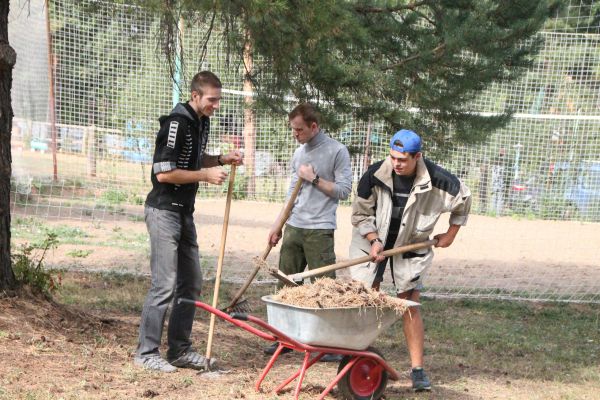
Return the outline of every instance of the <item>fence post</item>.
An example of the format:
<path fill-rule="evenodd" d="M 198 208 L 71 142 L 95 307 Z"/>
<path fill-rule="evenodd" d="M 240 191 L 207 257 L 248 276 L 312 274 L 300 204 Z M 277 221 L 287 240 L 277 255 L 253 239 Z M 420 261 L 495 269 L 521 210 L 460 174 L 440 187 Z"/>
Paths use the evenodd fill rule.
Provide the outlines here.
<path fill-rule="evenodd" d="M 247 178 L 247 198 L 251 199 L 255 198 L 255 153 L 256 139 L 255 116 L 255 111 L 253 107 L 254 100 L 252 95 L 246 95 L 244 99 L 244 144 L 245 150 L 244 154 L 245 174 Z M 253 65 L 252 46 L 248 37 L 244 50 L 244 62 L 246 70 L 246 76 L 244 80 L 243 87 L 244 92 L 252 93 L 252 84 L 249 77 L 252 71 Z"/>
<path fill-rule="evenodd" d="M 86 136 L 87 144 L 86 142 L 87 158 L 87 173 L 89 177 L 96 177 L 96 153 L 95 126 L 91 125 L 86 130 Z"/>

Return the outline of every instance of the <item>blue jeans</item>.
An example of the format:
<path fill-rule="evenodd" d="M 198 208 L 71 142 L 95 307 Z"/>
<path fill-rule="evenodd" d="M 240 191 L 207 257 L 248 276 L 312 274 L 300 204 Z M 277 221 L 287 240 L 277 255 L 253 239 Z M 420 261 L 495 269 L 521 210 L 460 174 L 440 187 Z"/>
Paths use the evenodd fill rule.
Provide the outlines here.
<path fill-rule="evenodd" d="M 150 238 L 151 256 L 151 286 L 144 303 L 139 330 L 139 342 L 136 356 L 142 357 L 158 353 L 166 314 L 170 303 L 174 300 L 168 325 L 168 359 L 175 358 L 187 351 L 191 346 L 190 338 L 196 307 L 190 304 L 177 304 L 177 298 L 199 299 L 202 283 L 202 274 L 200 266 L 196 231 L 192 215 L 186 214 L 145 206 L 145 219 Z"/>

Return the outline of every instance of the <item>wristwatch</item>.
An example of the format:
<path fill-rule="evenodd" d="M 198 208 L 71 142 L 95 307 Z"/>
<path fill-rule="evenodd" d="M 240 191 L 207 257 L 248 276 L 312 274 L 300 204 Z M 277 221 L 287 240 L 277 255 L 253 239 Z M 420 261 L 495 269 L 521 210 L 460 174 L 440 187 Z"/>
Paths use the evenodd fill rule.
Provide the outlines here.
<path fill-rule="evenodd" d="M 313 179 L 311 183 L 313 184 L 311 185 L 317 186 L 319 182 L 320 178 L 318 174 L 317 174 L 314 179 Z"/>
<path fill-rule="evenodd" d="M 222 156 L 221 154 L 217 156 L 217 161 L 219 165 L 219 166 L 223 166 L 224 164 L 221 160 L 221 156 Z"/>
<path fill-rule="evenodd" d="M 371 240 L 370 241 L 370 245 L 372 245 L 376 242 L 378 242 L 382 244 L 383 244 L 382 240 L 378 237 L 376 238 L 375 238 Z"/>

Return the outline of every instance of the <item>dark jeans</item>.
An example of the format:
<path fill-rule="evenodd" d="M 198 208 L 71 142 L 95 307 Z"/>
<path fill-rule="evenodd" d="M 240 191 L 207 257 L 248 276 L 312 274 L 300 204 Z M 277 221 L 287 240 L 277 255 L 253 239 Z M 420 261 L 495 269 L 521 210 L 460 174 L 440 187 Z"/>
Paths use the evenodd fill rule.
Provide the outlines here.
<path fill-rule="evenodd" d="M 286 225 L 281 246 L 279 264 L 279 270 L 287 275 L 297 273 L 303 272 L 308 264 L 308 269 L 313 269 L 335 263 L 336 259 L 334 249 L 334 229 L 307 229 L 297 228 L 290 225 Z M 335 279 L 335 272 L 333 271 L 324 275 Z M 281 281 L 278 285 L 282 286 Z"/>
<path fill-rule="evenodd" d="M 168 347 L 167 358 L 176 358 L 191 347 L 190 337 L 196 306 L 188 304 L 177 304 L 177 298 L 199 299 L 202 283 L 202 273 L 200 267 L 197 237 L 193 216 L 145 206 L 145 219 L 150 238 L 151 254 L 151 285 L 144 304 L 141 319 L 137 352 L 138 357 L 158 353 L 166 314 L 170 303 L 174 300 L 168 325 Z"/>

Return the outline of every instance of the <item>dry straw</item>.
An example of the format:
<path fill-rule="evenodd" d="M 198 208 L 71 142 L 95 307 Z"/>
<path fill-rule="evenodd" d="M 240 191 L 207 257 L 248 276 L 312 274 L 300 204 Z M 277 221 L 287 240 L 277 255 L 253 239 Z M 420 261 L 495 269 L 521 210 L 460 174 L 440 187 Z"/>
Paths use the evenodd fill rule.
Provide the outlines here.
<path fill-rule="evenodd" d="M 356 307 L 360 308 L 373 307 L 380 309 L 389 308 L 395 310 L 398 314 L 402 314 L 409 308 L 403 299 L 389 296 L 379 291 L 366 287 L 362 282 L 334 280 L 330 278 L 320 278 L 315 280 L 313 284 L 294 287 L 284 287 L 272 298 L 276 301 L 286 304 L 308 308 L 349 308 Z"/>

